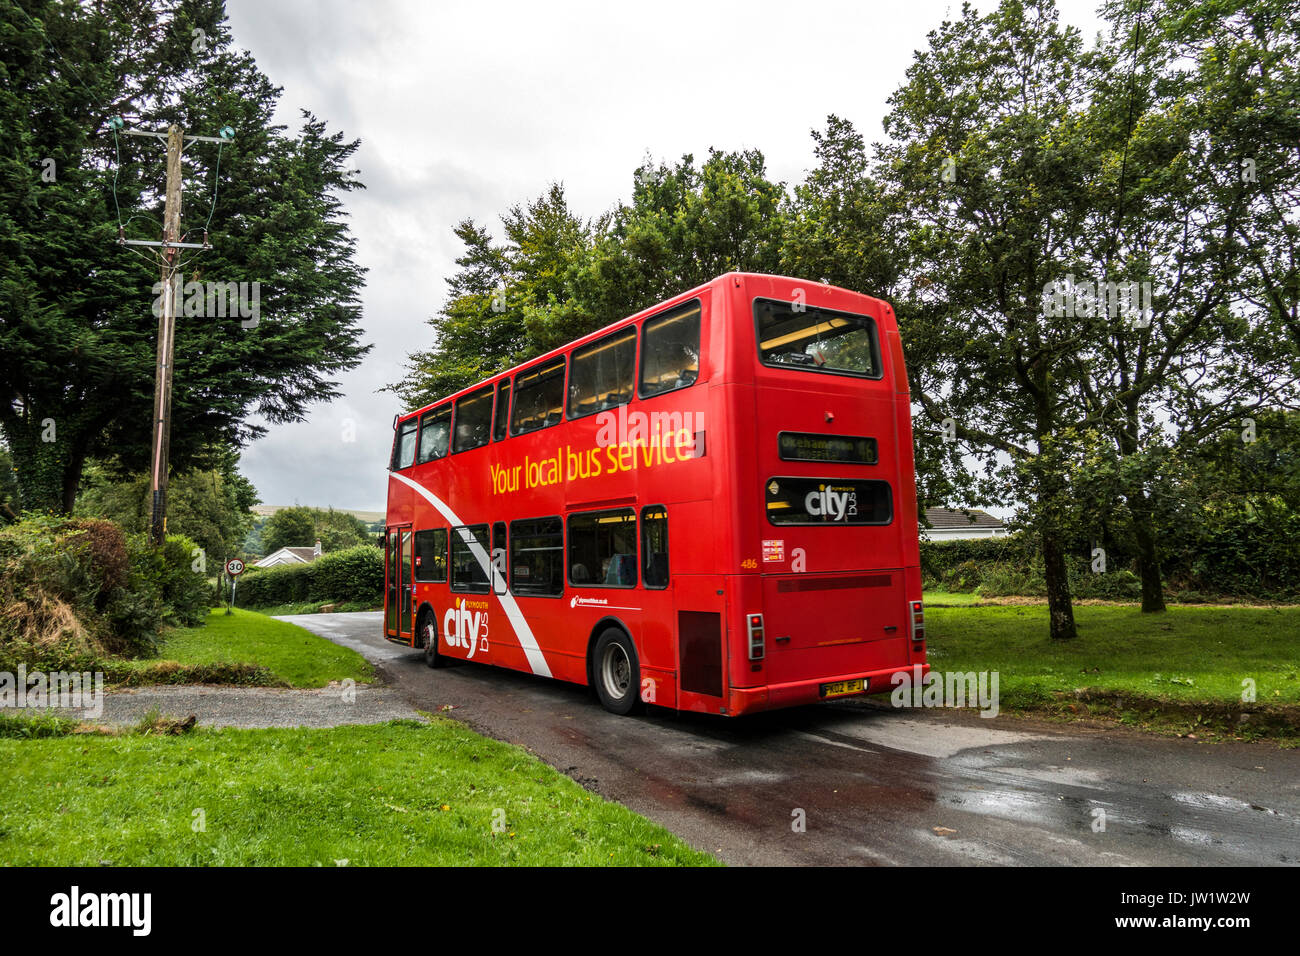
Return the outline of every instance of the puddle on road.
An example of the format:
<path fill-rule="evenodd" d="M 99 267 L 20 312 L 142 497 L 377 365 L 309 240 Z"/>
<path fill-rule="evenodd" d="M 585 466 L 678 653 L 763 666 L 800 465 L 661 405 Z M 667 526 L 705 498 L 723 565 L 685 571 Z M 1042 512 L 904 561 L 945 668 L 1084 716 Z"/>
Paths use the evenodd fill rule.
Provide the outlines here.
<path fill-rule="evenodd" d="M 859 720 L 852 723 L 845 722 L 836 726 L 837 733 L 863 742 L 932 758 L 950 758 L 964 750 L 1007 746 L 1031 741 L 1054 739 L 1040 734 L 974 726 L 947 724 L 930 721 L 884 715 L 884 719 Z"/>

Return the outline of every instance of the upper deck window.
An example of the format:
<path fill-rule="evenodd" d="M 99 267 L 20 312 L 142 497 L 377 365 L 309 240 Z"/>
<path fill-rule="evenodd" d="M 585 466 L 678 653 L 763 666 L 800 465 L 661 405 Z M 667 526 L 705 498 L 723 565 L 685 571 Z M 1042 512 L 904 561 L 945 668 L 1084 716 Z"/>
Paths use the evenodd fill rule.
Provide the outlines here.
<path fill-rule="evenodd" d="M 510 405 L 511 381 L 507 379 L 497 384 L 496 408 L 494 417 L 493 436 L 493 441 L 501 441 L 506 437 Z"/>
<path fill-rule="evenodd" d="M 400 424 L 396 433 L 392 462 L 392 469 L 399 470 L 410 467 L 414 463 L 416 444 L 416 431 L 418 423 L 418 419 L 412 418 Z"/>
<path fill-rule="evenodd" d="M 647 319 L 643 325 L 641 366 L 639 394 L 644 398 L 691 385 L 698 379 L 700 366 L 700 328 L 701 306 L 697 299 L 666 314 Z"/>
<path fill-rule="evenodd" d="M 576 418 L 624 405 L 632 398 L 635 371 L 636 327 L 628 327 L 573 351 L 569 380 L 568 414 L 570 418 Z"/>
<path fill-rule="evenodd" d="M 564 401 L 564 382 L 565 358 L 561 357 L 550 362 L 523 372 L 516 377 L 514 402 L 510 431 L 511 435 L 517 435 L 553 425 L 561 420 Z"/>
<path fill-rule="evenodd" d="M 452 452 L 460 452 L 479 447 L 488 443 L 491 429 L 493 405 L 493 386 L 489 385 L 459 399 L 456 403 L 456 417 Z"/>
<path fill-rule="evenodd" d="M 421 424 L 418 461 L 422 463 L 445 457 L 448 453 L 452 408 L 448 404 L 425 413 L 421 419 Z"/>
<path fill-rule="evenodd" d="M 767 366 L 880 378 L 882 370 L 876 321 L 871 317 L 765 299 L 756 299 L 754 306 L 760 360 Z"/>

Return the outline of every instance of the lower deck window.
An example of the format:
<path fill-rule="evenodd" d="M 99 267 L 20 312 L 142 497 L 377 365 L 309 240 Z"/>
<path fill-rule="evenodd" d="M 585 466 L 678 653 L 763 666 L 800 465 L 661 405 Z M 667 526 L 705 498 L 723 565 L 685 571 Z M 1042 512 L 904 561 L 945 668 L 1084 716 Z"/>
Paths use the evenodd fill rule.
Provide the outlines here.
<path fill-rule="evenodd" d="M 636 538 L 636 518 L 633 509 L 618 510 L 569 515 L 569 581 L 576 586 L 635 586 L 637 581 Z"/>
<path fill-rule="evenodd" d="M 439 529 L 419 531 L 414 534 L 414 558 L 415 562 L 414 577 L 417 582 L 447 582 L 447 529 Z"/>
<path fill-rule="evenodd" d="M 541 596 L 554 596 L 562 593 L 564 556 L 563 539 L 563 524 L 559 516 L 516 521 L 510 524 L 509 560 L 511 573 L 511 592 L 518 595 Z"/>
<path fill-rule="evenodd" d="M 453 590 L 475 593 L 485 593 L 489 590 L 487 572 L 485 565 L 488 559 L 489 542 L 487 524 L 473 526 L 453 528 L 451 538 L 451 586 Z"/>

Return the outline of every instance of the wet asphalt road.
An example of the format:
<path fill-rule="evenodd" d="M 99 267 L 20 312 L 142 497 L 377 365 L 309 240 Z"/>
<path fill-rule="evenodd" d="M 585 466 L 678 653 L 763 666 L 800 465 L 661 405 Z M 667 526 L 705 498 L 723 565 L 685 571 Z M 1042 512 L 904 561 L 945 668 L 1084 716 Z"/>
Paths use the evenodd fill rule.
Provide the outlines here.
<path fill-rule="evenodd" d="M 369 656 L 400 699 L 419 710 L 442 711 L 485 734 L 523 746 L 585 786 L 662 824 L 691 843 L 732 864 L 1300 865 L 1300 753 L 1262 744 L 1220 744 L 1144 736 L 1121 730 L 1066 729 L 1037 722 L 930 711 L 898 711 L 869 702 L 846 701 L 731 720 L 655 709 L 640 717 L 622 718 L 606 713 L 585 688 L 471 663 L 430 671 L 420 655 L 383 641 L 379 613 L 300 616 L 288 619 Z"/>

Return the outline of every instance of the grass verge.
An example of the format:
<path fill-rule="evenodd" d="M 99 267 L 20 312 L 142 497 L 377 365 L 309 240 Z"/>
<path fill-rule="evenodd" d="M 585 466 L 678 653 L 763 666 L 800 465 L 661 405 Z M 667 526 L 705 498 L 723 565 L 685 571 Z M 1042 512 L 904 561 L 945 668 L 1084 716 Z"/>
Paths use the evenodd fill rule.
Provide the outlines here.
<path fill-rule="evenodd" d="M 530 865 L 710 865 L 717 862 L 626 808 L 598 797 L 517 747 L 481 737 L 455 721 L 434 717 L 427 723 L 416 721 L 325 729 L 200 730 L 174 735 L 141 728 L 118 735 L 9 734 L 0 744 L 7 784 L 0 792 L 0 865 L 327 865 Z"/>
<path fill-rule="evenodd" d="M 1046 605 L 980 606 L 958 608 L 933 607 L 926 616 L 930 663 L 936 671 L 998 671 L 1001 708 L 1070 717 L 1098 716 L 1156 730 L 1214 736 L 1273 737 L 1292 744 L 1300 742 L 1300 608 L 1176 606 L 1159 615 L 1142 614 L 1137 605 L 1087 605 L 1074 608 L 1080 637 L 1075 641 L 1060 643 L 1049 640 Z M 1255 701 L 1243 701 L 1243 693 L 1252 690 Z"/>
<path fill-rule="evenodd" d="M 237 609 L 229 616 L 223 608 L 212 609 L 204 626 L 171 630 L 165 637 L 159 656 L 188 668 L 260 668 L 275 677 L 282 685 L 299 688 L 323 687 L 331 682 L 348 678 L 363 682 L 373 679 L 373 670 L 361 655 L 288 622 L 278 621 L 254 612 Z M 146 670 L 162 666 L 162 662 L 138 662 Z"/>

